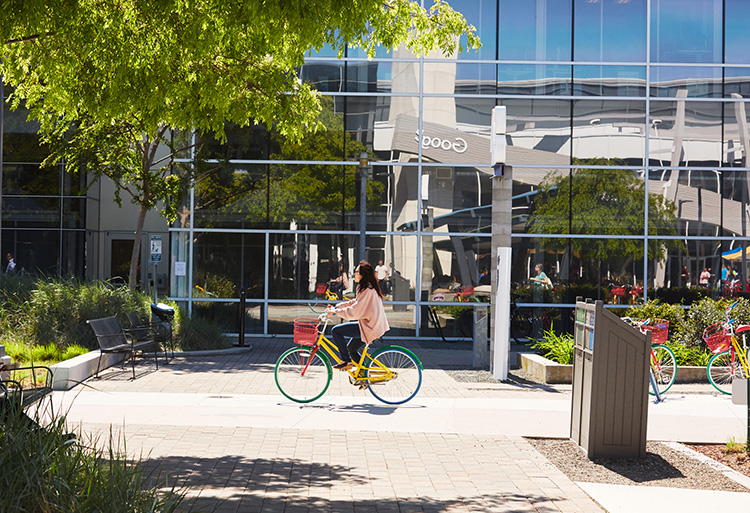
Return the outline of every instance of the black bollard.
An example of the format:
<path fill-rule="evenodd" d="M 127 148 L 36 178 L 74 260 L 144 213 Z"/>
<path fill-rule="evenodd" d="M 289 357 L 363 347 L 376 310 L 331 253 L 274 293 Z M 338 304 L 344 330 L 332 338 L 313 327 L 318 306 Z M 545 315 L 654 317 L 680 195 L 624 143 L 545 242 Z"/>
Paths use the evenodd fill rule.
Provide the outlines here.
<path fill-rule="evenodd" d="M 238 343 L 240 347 L 244 347 L 245 322 L 246 302 L 246 292 L 243 288 L 240 293 L 240 309 L 239 326 L 239 330 Z"/>

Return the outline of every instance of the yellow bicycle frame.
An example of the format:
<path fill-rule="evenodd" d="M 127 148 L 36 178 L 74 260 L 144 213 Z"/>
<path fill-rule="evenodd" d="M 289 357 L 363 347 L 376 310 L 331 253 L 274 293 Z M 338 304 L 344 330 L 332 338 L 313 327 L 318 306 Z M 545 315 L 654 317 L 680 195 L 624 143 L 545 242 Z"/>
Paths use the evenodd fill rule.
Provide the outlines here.
<path fill-rule="evenodd" d="M 742 366 L 745 376 L 750 375 L 750 368 L 748 364 L 748 360 L 746 352 L 747 348 L 741 347 L 733 330 L 731 334 L 732 354 L 732 359 L 737 358 Z"/>
<path fill-rule="evenodd" d="M 347 371 L 350 376 L 353 380 L 353 384 L 370 384 L 387 381 L 396 377 L 398 375 L 368 353 L 368 346 L 365 345 L 360 362 L 353 362 L 354 367 Z M 335 344 L 326 338 L 321 331 L 316 343 L 311 349 L 314 352 L 322 348 L 336 364 L 344 362 L 339 356 L 338 349 Z M 365 361 L 369 358 L 370 362 L 369 366 L 365 365 Z M 366 377 L 363 371 L 366 371 Z"/>

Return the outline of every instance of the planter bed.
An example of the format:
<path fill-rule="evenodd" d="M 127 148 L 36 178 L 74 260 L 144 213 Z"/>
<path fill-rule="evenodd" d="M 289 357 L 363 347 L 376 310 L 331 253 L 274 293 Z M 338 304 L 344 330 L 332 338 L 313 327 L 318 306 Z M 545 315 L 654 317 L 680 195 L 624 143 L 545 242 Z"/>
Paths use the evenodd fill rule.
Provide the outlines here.
<path fill-rule="evenodd" d="M 573 366 L 560 364 L 533 353 L 518 353 L 518 366 L 525 372 L 536 380 L 548 384 L 572 384 L 572 372 Z M 678 366 L 676 383 L 707 383 L 708 381 L 705 367 L 699 366 Z"/>

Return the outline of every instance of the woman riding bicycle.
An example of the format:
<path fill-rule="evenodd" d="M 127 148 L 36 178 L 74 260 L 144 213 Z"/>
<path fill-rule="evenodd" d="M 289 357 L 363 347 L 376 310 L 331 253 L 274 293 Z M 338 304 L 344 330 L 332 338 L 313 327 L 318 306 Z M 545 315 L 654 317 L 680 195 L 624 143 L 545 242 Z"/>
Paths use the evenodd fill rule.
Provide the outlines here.
<path fill-rule="evenodd" d="M 331 334 L 343 361 L 333 367 L 337 369 L 348 370 L 353 367 L 352 360 L 360 361 L 361 356 L 360 351 L 364 345 L 369 345 L 374 340 L 382 336 L 389 328 L 382 301 L 383 297 L 373 267 L 367 262 L 362 260 L 354 272 L 354 279 L 358 283 L 355 299 L 337 304 L 335 307 L 329 307 L 326 312 L 328 317 L 339 315 L 345 319 L 356 321 L 340 324 L 332 329 Z M 348 345 L 345 338 L 350 338 Z"/>

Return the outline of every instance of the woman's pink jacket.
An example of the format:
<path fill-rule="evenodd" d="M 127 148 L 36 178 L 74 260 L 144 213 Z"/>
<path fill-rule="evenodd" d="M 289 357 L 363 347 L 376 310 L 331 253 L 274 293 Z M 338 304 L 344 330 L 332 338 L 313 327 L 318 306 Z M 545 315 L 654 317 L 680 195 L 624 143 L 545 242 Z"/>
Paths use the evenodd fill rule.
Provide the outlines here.
<path fill-rule="evenodd" d="M 362 341 L 369 345 L 373 341 L 383 335 L 389 328 L 382 301 L 375 289 L 370 287 L 362 291 L 358 291 L 355 299 L 345 302 L 337 304 L 334 310 L 336 314 L 348 320 L 358 320 Z"/>

